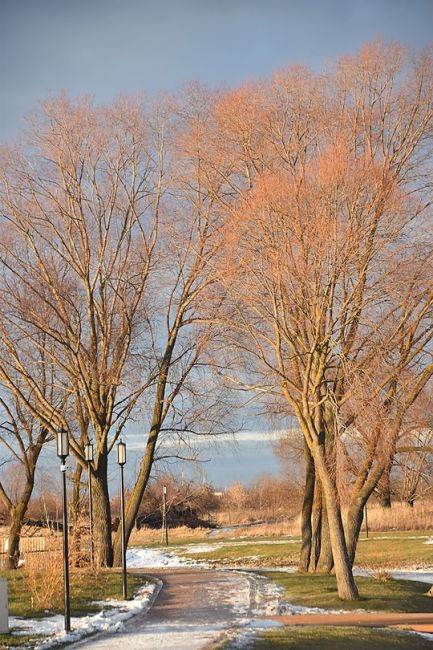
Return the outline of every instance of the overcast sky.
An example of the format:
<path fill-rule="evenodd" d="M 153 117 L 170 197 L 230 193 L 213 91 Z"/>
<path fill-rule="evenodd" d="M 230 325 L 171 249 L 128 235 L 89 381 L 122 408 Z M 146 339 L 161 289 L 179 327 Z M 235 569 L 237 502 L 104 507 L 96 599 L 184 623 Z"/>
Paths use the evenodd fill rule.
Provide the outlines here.
<path fill-rule="evenodd" d="M 433 39 L 433 0 L 0 0 L 0 140 L 13 139 L 23 125 L 23 116 L 31 110 L 40 99 L 64 89 L 72 95 L 91 93 L 97 101 L 109 100 L 118 93 L 172 91 L 192 80 L 199 80 L 211 86 L 230 85 L 243 80 L 269 75 L 276 68 L 295 62 L 302 62 L 320 68 L 325 61 L 347 52 L 354 52 L 365 42 L 379 36 L 387 40 L 398 40 L 414 47 L 421 47 Z"/>

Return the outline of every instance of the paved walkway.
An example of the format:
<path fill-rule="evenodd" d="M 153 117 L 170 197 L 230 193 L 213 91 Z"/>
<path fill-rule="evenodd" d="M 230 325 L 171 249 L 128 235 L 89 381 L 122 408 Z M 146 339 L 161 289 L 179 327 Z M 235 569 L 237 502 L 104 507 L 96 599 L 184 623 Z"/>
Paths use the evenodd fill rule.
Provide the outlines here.
<path fill-rule="evenodd" d="M 231 572 L 199 569 L 195 570 L 188 567 L 184 569 L 147 569 L 140 571 L 158 579 L 164 584 L 150 611 L 139 614 L 126 622 L 120 632 L 113 634 L 101 634 L 74 644 L 70 648 L 90 648 L 94 650 L 112 650 L 118 646 L 134 650 L 201 650 L 214 645 L 219 639 L 224 637 L 224 631 L 236 626 L 242 618 L 248 615 L 250 608 L 250 582 L 245 576 Z"/>
<path fill-rule="evenodd" d="M 126 621 L 118 633 L 102 633 L 74 644 L 70 648 L 90 648 L 94 650 L 111 650 L 119 646 L 134 650 L 205 650 L 214 647 L 216 643 L 226 637 L 227 632 L 244 624 L 248 618 L 255 615 L 257 585 L 254 577 L 230 571 L 184 568 L 136 570 L 157 579 L 162 586 L 151 609 L 141 613 Z M 351 612 L 338 614 L 305 614 L 299 615 L 259 616 L 289 626 L 306 625 L 390 627 L 398 627 L 428 632 L 433 632 L 433 614 L 399 613 L 365 613 Z"/>

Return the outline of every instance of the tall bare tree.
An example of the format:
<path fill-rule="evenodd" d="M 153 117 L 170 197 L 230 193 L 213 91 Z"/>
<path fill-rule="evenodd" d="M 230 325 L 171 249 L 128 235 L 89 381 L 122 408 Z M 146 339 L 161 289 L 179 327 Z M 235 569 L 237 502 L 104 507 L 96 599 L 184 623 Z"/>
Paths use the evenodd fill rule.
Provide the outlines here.
<path fill-rule="evenodd" d="M 232 273 L 225 285 L 232 296 L 233 312 L 231 323 L 238 345 L 253 361 L 255 376 L 249 386 L 285 397 L 289 412 L 296 415 L 324 495 L 332 551 L 340 597 L 351 598 L 358 596 L 351 569 L 356 523 L 347 548 L 339 502 L 338 481 L 339 444 L 349 422 L 342 411 L 355 379 L 371 372 L 381 410 L 387 415 L 387 424 L 371 458 L 366 460 L 354 492 L 351 519 L 358 521 L 363 499 L 380 476 L 405 412 L 431 377 L 431 364 L 422 360 L 430 351 L 432 295 L 415 261 L 421 252 L 424 262 L 431 253 L 431 220 L 429 184 L 433 110 L 432 69 L 429 55 L 423 52 L 416 61 L 410 61 L 402 48 L 378 43 L 366 47 L 358 56 L 342 59 L 333 72 L 319 78 L 298 69 L 279 74 L 271 83 L 228 94 L 218 105 L 222 177 L 227 177 L 238 197 L 229 211 L 228 239 L 231 243 Z M 409 366 L 418 362 L 420 370 L 412 389 L 403 391 Z M 409 290 L 398 295 L 399 273 L 404 267 Z M 383 368 L 373 367 L 380 357 Z M 396 392 L 396 372 L 400 378 Z"/>
<path fill-rule="evenodd" d="M 164 202 L 164 216 L 161 222 L 162 239 L 159 248 L 161 259 L 158 272 L 152 276 L 156 283 L 153 310 L 158 312 L 158 317 L 148 317 L 149 329 L 153 332 L 154 366 L 155 381 L 146 391 L 145 398 L 150 415 L 149 428 L 145 435 L 145 450 L 135 484 L 128 498 L 126 513 L 126 534 L 128 539 L 133 528 L 153 466 L 158 443 L 169 435 L 184 435 L 191 441 L 191 434 L 224 432 L 231 425 L 226 406 L 227 402 L 213 368 L 222 366 L 220 327 L 216 316 L 223 300 L 221 288 L 217 286 L 214 270 L 216 257 L 222 255 L 222 220 L 217 198 L 221 194 L 224 183 L 220 176 L 205 163 L 204 142 L 208 123 L 211 118 L 212 95 L 194 85 L 178 102 L 172 127 L 172 135 L 168 152 L 170 161 L 168 179 L 171 197 Z M 115 540 L 115 564 L 121 564 L 121 531 L 118 530 Z"/>
<path fill-rule="evenodd" d="M 91 468 L 93 476 L 96 552 L 101 564 L 112 564 L 111 521 L 107 477 L 108 455 L 143 389 L 142 371 L 132 363 L 132 351 L 142 353 L 144 366 L 146 355 L 142 334 L 147 325 L 140 310 L 157 239 L 163 170 L 163 116 L 145 110 L 140 101 L 120 99 L 113 106 L 96 108 L 86 99 L 75 102 L 61 97 L 42 104 L 24 144 L 2 150 L 0 189 L 3 234 L 1 240 L 3 345 L 14 359 L 12 374 L 5 363 L 0 363 L 0 378 L 23 402 L 24 406 L 52 434 L 61 426 L 69 431 L 72 450 L 78 462 L 84 464 L 82 442 L 91 432 L 96 442 L 96 456 Z M 39 350 L 41 333 L 49 340 L 48 353 L 68 402 L 67 414 L 42 393 L 37 377 L 21 358 L 21 343 Z M 32 396 L 31 402 L 20 392 L 15 375 Z M 11 338 L 10 327 L 21 332 L 21 338 Z"/>

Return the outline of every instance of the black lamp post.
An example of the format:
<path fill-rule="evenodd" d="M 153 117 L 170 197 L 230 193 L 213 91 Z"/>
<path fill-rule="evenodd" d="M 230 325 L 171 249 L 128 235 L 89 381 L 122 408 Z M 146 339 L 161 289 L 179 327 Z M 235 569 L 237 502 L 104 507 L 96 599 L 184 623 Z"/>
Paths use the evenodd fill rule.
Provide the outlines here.
<path fill-rule="evenodd" d="M 66 482 L 66 459 L 69 454 L 68 432 L 62 428 L 57 434 L 57 454 L 61 461 L 60 469 L 62 478 L 62 491 L 63 513 L 63 550 L 64 572 L 64 623 L 65 631 L 68 632 L 71 630 L 70 621 L 70 602 L 69 579 L 69 562 L 68 539 L 68 526 L 67 505 Z"/>
<path fill-rule="evenodd" d="M 91 468 L 91 464 L 94 458 L 93 453 L 93 445 L 89 440 L 84 448 L 85 459 L 87 463 L 88 473 L 88 482 L 89 516 L 89 528 L 90 550 L 90 565 L 93 569 L 94 559 L 93 531 L 93 512 L 92 491 Z"/>
<path fill-rule="evenodd" d="M 120 467 L 121 487 L 121 523 L 122 545 L 122 580 L 123 598 L 127 600 L 127 585 L 126 562 L 126 545 L 125 522 L 124 488 L 124 474 L 123 470 L 126 462 L 126 444 L 120 439 L 117 445 L 117 461 Z"/>

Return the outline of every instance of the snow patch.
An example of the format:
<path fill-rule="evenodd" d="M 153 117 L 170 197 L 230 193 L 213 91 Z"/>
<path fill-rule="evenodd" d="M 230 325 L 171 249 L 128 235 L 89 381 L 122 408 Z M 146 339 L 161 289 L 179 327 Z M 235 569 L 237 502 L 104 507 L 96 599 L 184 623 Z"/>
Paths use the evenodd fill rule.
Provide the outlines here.
<path fill-rule="evenodd" d="M 233 538 L 232 540 L 224 541 L 220 541 L 212 543 L 207 543 L 176 547 L 176 550 L 181 551 L 183 554 L 190 555 L 205 553 L 210 553 L 216 550 L 224 548 L 230 548 L 242 546 L 258 546 L 256 545 L 264 546 L 269 545 L 273 546 L 290 544 L 299 542 L 295 539 L 277 540 L 260 540 L 252 539 L 241 540 L 238 538 Z"/>
<path fill-rule="evenodd" d="M 44 635 L 52 637 L 40 641 L 33 647 L 39 650 L 44 650 L 66 642 L 78 641 L 84 637 L 99 632 L 106 631 L 115 632 L 121 629 L 124 621 L 149 607 L 158 583 L 150 583 L 141 588 L 134 599 L 129 601 L 100 601 L 103 606 L 112 609 L 105 609 L 96 614 L 82 617 L 72 617 L 71 622 L 72 631 L 68 634 L 64 630 L 64 618 L 61 614 L 40 619 L 23 619 L 11 616 L 9 620 L 11 630 L 14 635 Z"/>
<path fill-rule="evenodd" d="M 149 548 L 132 548 L 127 551 L 127 568 L 157 568 L 168 567 L 191 566 L 198 566 L 205 567 L 205 563 L 200 563 L 195 560 L 188 559 L 180 557 L 172 552 Z"/>

